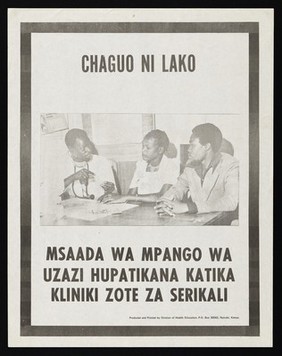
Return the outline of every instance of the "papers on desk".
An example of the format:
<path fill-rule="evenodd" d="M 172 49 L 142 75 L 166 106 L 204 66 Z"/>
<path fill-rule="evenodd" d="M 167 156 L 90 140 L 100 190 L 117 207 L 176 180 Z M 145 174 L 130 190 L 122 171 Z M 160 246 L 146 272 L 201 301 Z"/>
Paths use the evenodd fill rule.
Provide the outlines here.
<path fill-rule="evenodd" d="M 100 203 L 96 201 L 83 199 L 78 199 L 74 200 L 72 199 L 63 204 L 64 208 L 64 215 L 69 218 L 80 219 L 89 221 L 93 221 L 102 218 L 112 215 L 118 215 L 127 210 L 137 207 L 138 205 L 129 204 L 123 203 L 111 205 L 112 204 L 106 204 Z"/>

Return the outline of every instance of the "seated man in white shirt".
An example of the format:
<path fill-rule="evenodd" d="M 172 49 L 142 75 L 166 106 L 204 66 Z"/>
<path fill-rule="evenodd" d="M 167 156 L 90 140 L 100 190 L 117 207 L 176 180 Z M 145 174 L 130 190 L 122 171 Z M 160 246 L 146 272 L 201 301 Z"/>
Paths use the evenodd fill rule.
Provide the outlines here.
<path fill-rule="evenodd" d="M 93 143 L 89 138 L 84 130 L 78 129 L 70 129 L 65 136 L 65 142 L 71 156 L 69 174 L 64 180 L 64 193 L 60 196 L 64 199 L 74 196 L 78 198 L 95 199 L 102 201 L 103 197 L 115 190 L 115 182 L 111 165 L 108 160 L 98 155 L 95 147 Z"/>
<path fill-rule="evenodd" d="M 174 183 L 176 183 L 180 168 L 175 159 L 169 159 L 164 155 L 169 146 L 169 140 L 167 134 L 163 131 L 157 129 L 149 132 L 144 138 L 142 144 L 142 159 L 136 163 L 136 168 L 127 196 L 122 199 L 128 201 L 156 202 L 158 198 L 164 194 Z"/>

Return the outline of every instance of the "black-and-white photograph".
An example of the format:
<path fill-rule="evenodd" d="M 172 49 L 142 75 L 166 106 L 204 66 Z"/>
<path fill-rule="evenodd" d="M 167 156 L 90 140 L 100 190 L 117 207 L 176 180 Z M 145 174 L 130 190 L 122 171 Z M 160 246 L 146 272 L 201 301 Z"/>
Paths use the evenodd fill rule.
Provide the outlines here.
<path fill-rule="evenodd" d="M 238 225 L 239 195 L 239 162 L 235 155 L 240 143 L 240 131 L 233 130 L 236 125 L 230 126 L 232 118 L 210 117 L 201 115 L 127 114 L 49 114 L 41 114 L 41 173 L 40 186 L 41 208 L 40 213 L 41 225 L 190 225 Z"/>
<path fill-rule="evenodd" d="M 59 9 L 32 9 L 10 9 L 9 14 L 9 221 L 8 255 L 9 265 L 9 346 L 71 347 L 154 346 L 224 346 L 265 346 L 271 344 L 272 250 L 271 228 L 272 200 L 272 101 L 273 10 L 265 9 L 110 9 Z"/>

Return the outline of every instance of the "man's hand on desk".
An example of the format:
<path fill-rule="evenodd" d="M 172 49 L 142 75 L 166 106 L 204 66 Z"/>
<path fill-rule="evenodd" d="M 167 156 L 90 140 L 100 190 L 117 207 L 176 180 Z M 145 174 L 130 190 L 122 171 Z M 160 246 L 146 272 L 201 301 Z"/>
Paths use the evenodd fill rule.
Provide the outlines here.
<path fill-rule="evenodd" d="M 154 208 L 157 214 L 160 216 L 166 215 L 171 216 L 175 216 L 175 214 L 180 214 L 189 212 L 187 204 L 177 200 L 172 201 L 165 198 L 161 198 L 163 199 L 158 200 L 156 205 Z"/>

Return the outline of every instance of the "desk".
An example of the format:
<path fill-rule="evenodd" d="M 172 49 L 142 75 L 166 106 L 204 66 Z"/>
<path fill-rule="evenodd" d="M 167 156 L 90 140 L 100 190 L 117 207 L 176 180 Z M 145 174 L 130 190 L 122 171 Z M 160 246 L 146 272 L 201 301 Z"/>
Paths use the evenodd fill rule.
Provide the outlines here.
<path fill-rule="evenodd" d="M 230 225 L 230 223 L 233 218 L 232 213 L 222 212 L 217 212 L 202 214 L 179 214 L 174 217 L 164 216 L 158 216 L 154 210 L 154 203 L 138 203 L 138 206 L 125 211 L 120 214 L 102 217 L 92 221 L 68 217 L 63 215 L 67 213 L 68 206 L 73 200 L 64 204 L 64 211 L 61 211 L 61 218 L 56 217 L 56 214 L 48 214 L 41 217 L 41 225 L 72 226 L 191 226 L 214 225 Z M 88 201 L 80 200 L 76 202 L 81 205 L 85 204 Z"/>

